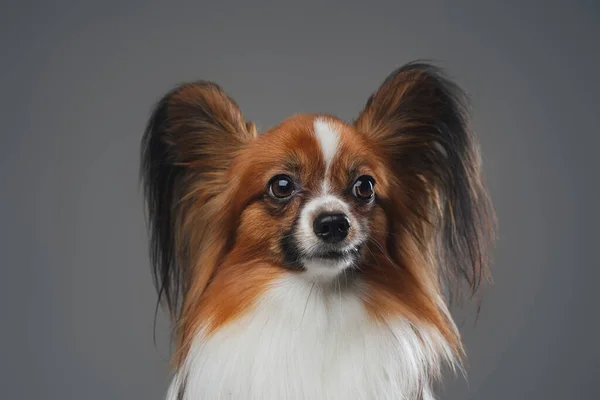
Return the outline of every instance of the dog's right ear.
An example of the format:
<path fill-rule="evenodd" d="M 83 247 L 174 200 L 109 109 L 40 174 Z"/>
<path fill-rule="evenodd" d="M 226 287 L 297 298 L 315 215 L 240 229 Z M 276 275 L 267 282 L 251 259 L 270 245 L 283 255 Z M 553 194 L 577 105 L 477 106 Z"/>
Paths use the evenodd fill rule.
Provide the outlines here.
<path fill-rule="evenodd" d="M 220 194 L 227 190 L 226 174 L 235 156 L 256 134 L 254 125 L 245 121 L 236 103 L 216 84 L 204 81 L 181 85 L 164 96 L 158 103 L 153 111 L 142 140 L 141 157 L 141 173 L 147 209 L 150 234 L 150 256 L 155 284 L 159 295 L 159 301 L 164 301 L 173 318 L 178 318 L 187 290 L 190 274 L 198 275 L 208 283 L 212 270 L 195 271 L 199 253 L 220 232 L 210 229 L 210 223 L 220 207 L 216 203 Z"/>

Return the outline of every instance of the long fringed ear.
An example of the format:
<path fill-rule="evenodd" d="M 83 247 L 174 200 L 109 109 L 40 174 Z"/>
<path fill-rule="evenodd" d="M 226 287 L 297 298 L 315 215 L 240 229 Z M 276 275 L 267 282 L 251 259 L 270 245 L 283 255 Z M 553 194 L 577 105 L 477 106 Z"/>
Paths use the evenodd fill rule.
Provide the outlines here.
<path fill-rule="evenodd" d="M 179 316 L 198 255 L 197 251 L 204 249 L 211 236 L 220 233 L 209 228 L 209 222 L 219 208 L 215 203 L 218 196 L 227 190 L 226 174 L 236 153 L 256 134 L 252 123 L 246 123 L 237 105 L 214 83 L 201 81 L 181 85 L 164 96 L 158 103 L 153 111 L 143 137 L 141 149 L 141 172 L 148 215 L 151 246 L 150 254 L 155 285 L 159 294 L 159 300 L 165 303 L 173 318 Z"/>
<path fill-rule="evenodd" d="M 410 63 L 393 72 L 370 98 L 355 123 L 356 128 L 368 136 L 386 155 L 388 165 L 394 174 L 398 185 L 397 197 L 403 199 L 402 212 L 411 214 L 402 216 L 404 228 L 416 236 L 414 241 L 423 245 L 422 250 L 433 253 L 437 264 L 437 272 L 442 284 L 453 286 L 447 289 L 459 289 L 463 277 L 468 282 L 471 293 L 475 293 L 482 279 L 486 276 L 488 263 L 488 251 L 493 239 L 495 219 L 493 208 L 482 182 L 480 167 L 480 156 L 474 138 L 469 130 L 465 95 L 456 85 L 446 78 L 438 68 L 426 63 Z M 423 228 L 418 222 L 424 220 L 431 229 Z"/>

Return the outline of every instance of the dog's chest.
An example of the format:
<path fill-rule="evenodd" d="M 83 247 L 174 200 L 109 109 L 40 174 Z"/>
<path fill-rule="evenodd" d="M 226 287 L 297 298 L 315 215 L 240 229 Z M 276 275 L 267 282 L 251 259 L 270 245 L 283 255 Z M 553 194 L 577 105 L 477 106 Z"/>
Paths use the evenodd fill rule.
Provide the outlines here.
<path fill-rule="evenodd" d="M 183 400 L 218 399 L 416 399 L 427 380 L 427 371 L 436 357 L 422 340 L 428 335 L 400 318 L 387 324 L 379 324 L 370 318 L 358 296 L 354 294 L 327 293 L 290 278 L 276 284 L 248 314 L 206 338 L 200 335 L 190 352 L 180 376 L 185 382 Z M 171 387 L 173 394 L 177 384 L 177 378 Z"/>

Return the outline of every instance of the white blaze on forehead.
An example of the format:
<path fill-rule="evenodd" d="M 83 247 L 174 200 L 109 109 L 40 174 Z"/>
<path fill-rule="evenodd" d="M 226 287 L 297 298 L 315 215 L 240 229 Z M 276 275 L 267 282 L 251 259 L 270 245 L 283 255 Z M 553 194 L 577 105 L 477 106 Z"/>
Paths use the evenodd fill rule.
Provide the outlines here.
<path fill-rule="evenodd" d="M 335 155 L 340 138 L 339 133 L 333 124 L 322 118 L 317 118 L 314 122 L 314 132 L 319 142 L 326 164 L 326 170 L 328 169 Z"/>

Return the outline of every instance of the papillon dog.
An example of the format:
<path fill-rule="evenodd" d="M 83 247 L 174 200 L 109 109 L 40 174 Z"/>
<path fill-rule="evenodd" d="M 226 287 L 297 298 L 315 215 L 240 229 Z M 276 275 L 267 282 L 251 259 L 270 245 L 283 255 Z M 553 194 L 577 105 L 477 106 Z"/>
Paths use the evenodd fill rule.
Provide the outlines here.
<path fill-rule="evenodd" d="M 495 220 L 492 204 L 483 183 L 479 150 L 469 125 L 465 93 L 437 67 L 425 62 L 412 62 L 394 71 L 372 95 L 354 121 L 348 122 L 327 114 L 297 114 L 259 135 L 254 123 L 246 121 L 235 102 L 215 83 L 204 81 L 182 84 L 162 97 L 153 111 L 142 141 L 142 176 L 148 216 L 152 267 L 160 303 L 166 306 L 174 326 L 174 374 L 167 395 L 168 400 L 233 399 L 378 399 L 433 400 L 433 386 L 445 369 L 462 370 L 463 348 L 460 335 L 448 308 L 455 293 L 475 293 L 487 276 Z"/>

